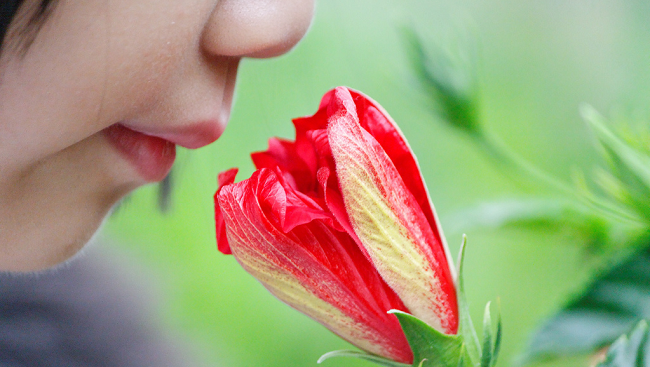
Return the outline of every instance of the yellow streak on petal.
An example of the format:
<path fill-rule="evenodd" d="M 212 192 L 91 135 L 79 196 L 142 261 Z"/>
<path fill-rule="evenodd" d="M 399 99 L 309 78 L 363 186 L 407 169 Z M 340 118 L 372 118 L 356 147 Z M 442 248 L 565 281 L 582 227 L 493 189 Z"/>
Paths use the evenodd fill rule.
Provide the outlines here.
<path fill-rule="evenodd" d="M 445 332 L 443 324 L 449 324 L 443 311 L 445 306 L 440 289 L 440 283 L 432 268 L 441 265 L 429 263 L 421 247 L 425 244 L 414 243 L 409 234 L 409 229 L 402 225 L 372 177 L 371 170 L 381 171 L 383 167 L 373 166 L 375 152 L 366 151 L 366 146 L 359 144 L 342 129 L 331 133 L 330 142 L 336 162 L 337 173 L 346 208 L 354 230 L 383 279 L 392 287 L 413 314 L 441 332 Z M 391 189 L 406 190 L 405 186 Z"/>
<path fill-rule="evenodd" d="M 272 293 L 278 298 L 289 305 L 319 322 L 338 335 L 354 344 L 360 348 L 375 354 L 385 356 L 390 358 L 392 354 L 383 347 L 387 340 L 380 340 L 374 331 L 348 316 L 331 304 L 323 300 L 301 284 L 298 279 L 283 269 L 253 253 L 236 252 L 237 259 L 246 270 L 257 279 Z M 236 243 L 234 249 L 240 248 Z"/>
<path fill-rule="evenodd" d="M 274 245 L 272 236 L 243 214 L 240 207 L 233 200 L 219 201 L 224 207 L 223 214 L 227 223 L 228 239 L 234 256 L 244 269 L 257 279 L 272 293 L 279 299 L 319 322 L 338 335 L 360 348 L 375 354 L 391 358 L 393 354 L 387 340 L 365 324 L 347 315 L 333 305 L 322 299 L 300 282 L 298 276 L 309 277 L 300 271 L 300 267 L 294 260 L 282 253 L 269 251 Z M 320 284 L 332 293 L 332 298 L 342 301 L 344 296 L 338 285 L 334 284 Z M 359 310 L 351 310 L 352 314 L 364 314 Z M 289 269 L 298 274 L 293 274 Z M 337 290 L 340 295 L 336 296 Z"/>
<path fill-rule="evenodd" d="M 418 246 L 410 241 L 406 227 L 400 225 L 397 217 L 371 181 L 356 172 L 351 172 L 350 181 L 354 182 L 344 194 L 349 199 L 348 212 L 351 218 L 355 218 L 353 226 L 360 240 L 364 244 L 369 255 L 382 276 L 395 291 L 413 314 L 440 331 L 444 330 L 440 319 L 441 315 L 434 311 L 444 308 L 444 304 L 432 290 L 440 289 L 440 285 L 429 263 L 421 252 Z"/>

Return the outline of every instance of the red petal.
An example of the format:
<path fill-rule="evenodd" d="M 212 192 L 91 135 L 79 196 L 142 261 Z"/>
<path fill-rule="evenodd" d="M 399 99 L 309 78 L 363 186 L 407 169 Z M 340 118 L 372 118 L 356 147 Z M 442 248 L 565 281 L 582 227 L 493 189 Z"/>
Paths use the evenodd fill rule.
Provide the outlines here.
<path fill-rule="evenodd" d="M 297 152 L 296 143 L 277 138 L 271 138 L 269 141 L 269 147 L 267 151 L 254 153 L 250 155 L 257 169 L 264 168 L 272 168 L 279 167 L 284 171 L 290 174 L 290 183 L 303 192 L 314 191 L 314 173 L 308 166 L 304 159 L 305 154 Z"/>
<path fill-rule="evenodd" d="M 286 234 L 274 224 L 275 218 L 267 218 L 268 209 L 279 196 L 278 190 L 285 189 L 284 197 L 293 197 L 292 188 L 281 184 L 282 178 L 273 170 L 263 169 L 254 173 L 250 179 L 225 187 L 218 195 L 234 255 L 243 267 L 263 283 L 272 293 L 299 310 L 309 315 L 354 344 L 372 352 L 406 363 L 411 363 L 412 357 L 410 349 L 395 318 L 385 312 L 391 308 L 405 309 L 399 300 L 385 284 L 351 238 L 345 233 L 334 230 L 327 224 L 327 220 L 317 219 L 296 226 Z M 333 311 L 323 307 L 319 301 L 331 305 L 338 311 Z M 295 293 L 302 294 L 301 298 L 294 298 Z M 340 313 L 345 319 L 334 317 Z"/>
<path fill-rule="evenodd" d="M 215 210 L 215 219 L 218 250 L 224 254 L 231 254 L 231 250 L 227 238 L 225 225 L 222 212 L 218 202 L 218 195 L 225 185 L 233 184 L 238 171 L 237 167 L 223 172 L 218 175 L 218 188 L 214 196 Z"/>
<path fill-rule="evenodd" d="M 360 125 L 355 104 L 348 90 L 341 87 L 336 89 L 328 107 L 329 122 L 328 131 L 330 145 L 336 161 L 336 171 L 350 221 L 371 259 L 387 283 L 394 289 L 415 315 L 435 326 L 441 327 L 443 332 L 456 333 L 458 319 L 455 289 L 446 248 L 436 226 L 432 227 L 395 165 L 376 139 Z M 403 259 L 397 255 L 390 257 L 392 253 L 411 252 L 415 258 Z M 404 274 L 395 267 L 412 272 L 414 274 Z M 413 283 L 408 279 L 417 279 L 419 283 Z M 382 205 L 387 205 L 390 209 L 383 209 Z"/>
<path fill-rule="evenodd" d="M 349 90 L 356 105 L 360 123 L 367 131 L 371 133 L 390 158 L 411 193 L 415 198 L 431 226 L 438 241 L 443 242 L 442 230 L 434 210 L 417 162 L 416 158 L 403 135 L 396 124 L 384 109 L 372 99 L 357 91 Z"/>

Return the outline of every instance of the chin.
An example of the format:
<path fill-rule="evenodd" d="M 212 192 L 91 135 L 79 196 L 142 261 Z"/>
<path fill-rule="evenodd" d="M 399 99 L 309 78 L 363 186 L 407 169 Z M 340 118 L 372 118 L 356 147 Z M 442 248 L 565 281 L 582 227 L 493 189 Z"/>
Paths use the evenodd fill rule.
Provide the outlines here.
<path fill-rule="evenodd" d="M 133 190 L 148 182 L 99 135 L 87 139 L 41 161 L 25 170 L 11 186 L 8 194 L 0 198 L 0 217 L 3 227 L 0 233 L 0 271 L 25 272 L 39 271 L 61 264 L 76 255 L 93 237 L 117 202 Z"/>
<path fill-rule="evenodd" d="M 121 190 L 111 200 L 101 200 L 101 205 L 92 205 L 70 207 L 66 215 L 57 216 L 48 216 L 47 220 L 39 224 L 40 231 L 33 231 L 28 235 L 14 238 L 14 246 L 6 248 L 0 259 L 0 271 L 21 272 L 38 272 L 63 266 L 69 261 L 73 261 L 83 250 L 87 246 L 93 243 L 100 229 L 113 210 L 118 199 L 124 196 L 129 191 Z M 67 211 L 62 207 L 61 213 Z"/>

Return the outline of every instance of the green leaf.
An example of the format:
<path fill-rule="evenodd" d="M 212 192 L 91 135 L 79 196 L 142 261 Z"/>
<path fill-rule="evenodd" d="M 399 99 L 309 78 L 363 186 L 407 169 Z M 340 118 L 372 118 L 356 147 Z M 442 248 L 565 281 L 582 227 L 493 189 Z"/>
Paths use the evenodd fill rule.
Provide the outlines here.
<path fill-rule="evenodd" d="M 374 363 L 381 366 L 392 367 L 409 367 L 410 365 L 399 363 L 379 356 L 373 355 L 366 353 L 357 351 L 345 350 L 340 350 L 338 351 L 333 351 L 325 354 L 318 359 L 317 363 L 319 364 L 323 362 L 328 359 L 336 357 L 343 357 L 356 358 L 366 360 Z"/>
<path fill-rule="evenodd" d="M 626 332 L 640 319 L 650 318 L 650 246 L 643 250 L 634 252 L 598 276 L 586 289 L 540 327 L 533 336 L 524 359 L 528 361 L 543 358 L 593 353 L 599 349 L 610 344 L 620 335 Z M 646 237 L 643 243 L 649 243 Z"/>
<path fill-rule="evenodd" d="M 463 228 L 499 228 L 512 225 L 530 225 L 550 223 L 555 223 L 559 224 L 578 215 L 588 220 L 592 219 L 589 214 L 579 209 L 573 203 L 563 200 L 542 198 L 514 199 L 502 200 L 482 203 L 476 206 L 461 211 L 450 216 L 449 221 L 452 227 L 449 231 L 456 231 Z"/>
<path fill-rule="evenodd" d="M 462 339 L 459 335 L 450 335 L 444 334 L 436 330 L 414 316 L 397 310 L 391 310 L 390 313 L 395 314 L 400 323 L 413 352 L 414 358 L 414 366 L 429 367 L 458 367 L 461 362 L 463 367 L 471 367 L 472 365 L 467 357 L 465 358 L 465 349 Z"/>
<path fill-rule="evenodd" d="M 461 246 L 458 259 L 458 273 L 456 281 L 457 294 L 459 314 L 459 324 L 458 335 L 461 335 L 464 341 L 466 352 L 469 357 L 469 363 L 476 365 L 480 362 L 481 350 L 477 334 L 470 315 L 469 306 L 466 298 L 464 284 L 464 262 L 467 239 L 465 235 L 463 235 Z"/>
<path fill-rule="evenodd" d="M 650 341 L 648 324 L 645 320 L 641 320 L 632 331 L 628 334 L 623 335 L 616 340 L 608 350 L 605 360 L 597 365 L 599 367 L 646 367 L 650 361 Z"/>

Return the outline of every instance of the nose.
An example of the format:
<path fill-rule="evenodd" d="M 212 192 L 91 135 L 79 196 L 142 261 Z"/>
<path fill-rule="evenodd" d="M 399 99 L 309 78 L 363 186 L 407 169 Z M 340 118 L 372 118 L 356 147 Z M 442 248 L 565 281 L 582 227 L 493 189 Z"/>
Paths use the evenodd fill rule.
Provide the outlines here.
<path fill-rule="evenodd" d="M 245 57 L 264 58 L 278 56 L 290 50 L 304 36 L 312 20 L 314 9 L 314 0 L 219 0 L 202 34 L 202 46 L 206 52 L 214 55 L 238 57 Z"/>

